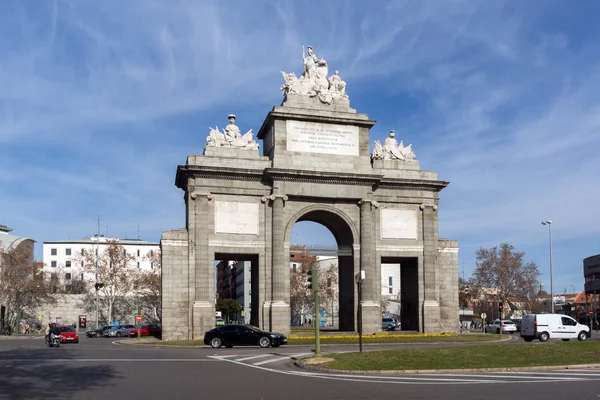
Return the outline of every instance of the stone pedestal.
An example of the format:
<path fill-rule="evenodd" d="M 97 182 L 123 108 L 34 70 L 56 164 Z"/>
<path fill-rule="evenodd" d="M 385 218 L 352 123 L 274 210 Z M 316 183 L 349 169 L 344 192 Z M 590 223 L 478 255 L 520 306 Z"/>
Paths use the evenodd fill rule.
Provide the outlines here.
<path fill-rule="evenodd" d="M 440 333 L 440 309 L 438 301 L 424 301 L 423 306 L 423 333 Z"/>
<path fill-rule="evenodd" d="M 288 303 L 275 301 L 271 303 L 270 310 L 270 314 L 271 326 L 269 330 L 273 332 L 281 333 L 285 335 L 289 335 L 291 328 L 290 307 Z"/>
<path fill-rule="evenodd" d="M 204 338 L 204 333 L 214 328 L 216 323 L 215 312 L 215 304 L 205 301 L 195 301 L 193 308 L 193 323 L 194 327 L 193 332 L 193 340 L 200 340 Z"/>
<path fill-rule="evenodd" d="M 363 334 L 371 334 L 381 332 L 382 326 L 381 307 L 379 303 L 371 301 L 363 301 L 360 306 L 361 306 L 362 318 L 362 330 Z"/>

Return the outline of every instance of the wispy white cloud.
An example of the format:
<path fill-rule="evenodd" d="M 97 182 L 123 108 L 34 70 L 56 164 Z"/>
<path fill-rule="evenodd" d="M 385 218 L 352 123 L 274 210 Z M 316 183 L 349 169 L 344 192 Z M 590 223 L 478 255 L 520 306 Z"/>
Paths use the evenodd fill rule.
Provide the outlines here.
<path fill-rule="evenodd" d="M 459 239 L 464 248 L 460 258 L 472 266 L 474 248 L 507 240 L 543 261 L 547 243 L 538 221 L 554 218 L 557 238 L 584 241 L 556 260 L 572 266 L 593 250 L 589 236 L 598 235 L 600 219 L 592 204 L 600 195 L 596 182 L 600 167 L 594 153 L 600 145 L 600 123 L 598 31 L 591 11 L 553 2 L 497 2 L 482 4 L 463 1 L 373 1 L 366 8 L 363 2 L 271 1 L 246 2 L 146 1 L 106 1 L 91 3 L 58 0 L 33 6 L 26 2 L 5 2 L 0 5 L 0 185 L 9 192 L 0 198 L 3 222 L 40 241 L 79 236 L 95 228 L 94 217 L 100 213 L 117 236 L 132 236 L 140 219 L 143 234 L 157 240 L 159 231 L 183 226 L 181 193 L 173 186 L 175 168 L 188 154 L 201 152 L 208 126 L 223 123 L 226 112 L 237 111 L 242 125 L 257 128 L 269 109 L 281 101 L 279 70 L 301 72 L 301 45 L 309 45 L 347 80 L 353 106 L 379 120 L 371 139 L 381 139 L 391 126 L 414 148 L 423 168 L 435 170 L 452 184 L 441 193 L 440 222 L 441 235 Z"/>

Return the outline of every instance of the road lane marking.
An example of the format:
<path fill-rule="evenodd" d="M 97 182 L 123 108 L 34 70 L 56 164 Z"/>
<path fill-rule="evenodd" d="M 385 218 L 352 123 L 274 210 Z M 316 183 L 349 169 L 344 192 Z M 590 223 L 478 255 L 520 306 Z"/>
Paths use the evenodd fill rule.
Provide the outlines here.
<path fill-rule="evenodd" d="M 117 358 L 103 359 L 102 358 L 96 359 L 88 358 L 90 359 L 58 359 L 54 358 L 48 359 L 39 358 L 35 359 L 31 358 L 25 359 L 4 359 L 0 360 L 0 364 L 9 362 L 13 363 L 36 362 L 41 362 L 58 363 L 65 362 L 69 363 L 82 362 L 204 362 L 208 361 L 213 362 L 218 360 L 208 358 L 196 359 L 121 359 Z"/>
<path fill-rule="evenodd" d="M 252 364 L 255 365 L 262 365 L 270 363 L 278 362 L 280 361 L 293 359 L 301 356 L 313 354 L 311 353 L 298 353 L 300 354 L 291 355 L 263 361 L 255 363 Z"/>

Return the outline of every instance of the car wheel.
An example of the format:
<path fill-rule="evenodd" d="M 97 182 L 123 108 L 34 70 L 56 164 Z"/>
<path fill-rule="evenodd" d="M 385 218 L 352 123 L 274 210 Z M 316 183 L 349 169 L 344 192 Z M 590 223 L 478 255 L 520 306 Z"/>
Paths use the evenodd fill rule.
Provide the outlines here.
<path fill-rule="evenodd" d="M 222 345 L 222 340 L 220 338 L 216 337 L 212 339 L 210 343 L 212 348 L 220 348 Z"/>
<path fill-rule="evenodd" d="M 539 334 L 539 340 L 542 342 L 546 342 L 549 338 L 549 334 L 547 332 L 543 332 Z"/>
<path fill-rule="evenodd" d="M 561 340 L 566 342 L 570 340 L 571 339 L 563 339 Z"/>
<path fill-rule="evenodd" d="M 79 342 L 80 341 L 75 341 L 74 343 L 78 344 Z"/>
<path fill-rule="evenodd" d="M 103 335 L 99 332 L 98 331 L 95 335 L 95 337 L 99 338 L 100 337 Z"/>
<path fill-rule="evenodd" d="M 121 333 L 119 332 L 117 332 L 115 336 L 120 337 L 121 337 Z"/>
<path fill-rule="evenodd" d="M 261 337 L 259 340 L 259 346 L 263 348 L 268 348 L 271 344 L 271 342 L 269 338 L 267 337 Z"/>
<path fill-rule="evenodd" d="M 578 334 L 578 340 L 581 341 L 585 341 L 587 339 L 587 335 L 586 332 L 582 331 Z"/>

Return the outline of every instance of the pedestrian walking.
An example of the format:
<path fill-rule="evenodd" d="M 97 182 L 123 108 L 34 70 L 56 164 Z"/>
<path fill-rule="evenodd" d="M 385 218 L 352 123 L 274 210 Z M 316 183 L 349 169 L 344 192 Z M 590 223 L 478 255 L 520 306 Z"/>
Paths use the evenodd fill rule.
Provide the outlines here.
<path fill-rule="evenodd" d="M 25 332 L 23 333 L 27 334 L 30 334 L 30 328 L 29 324 L 26 323 L 25 326 Z"/>

